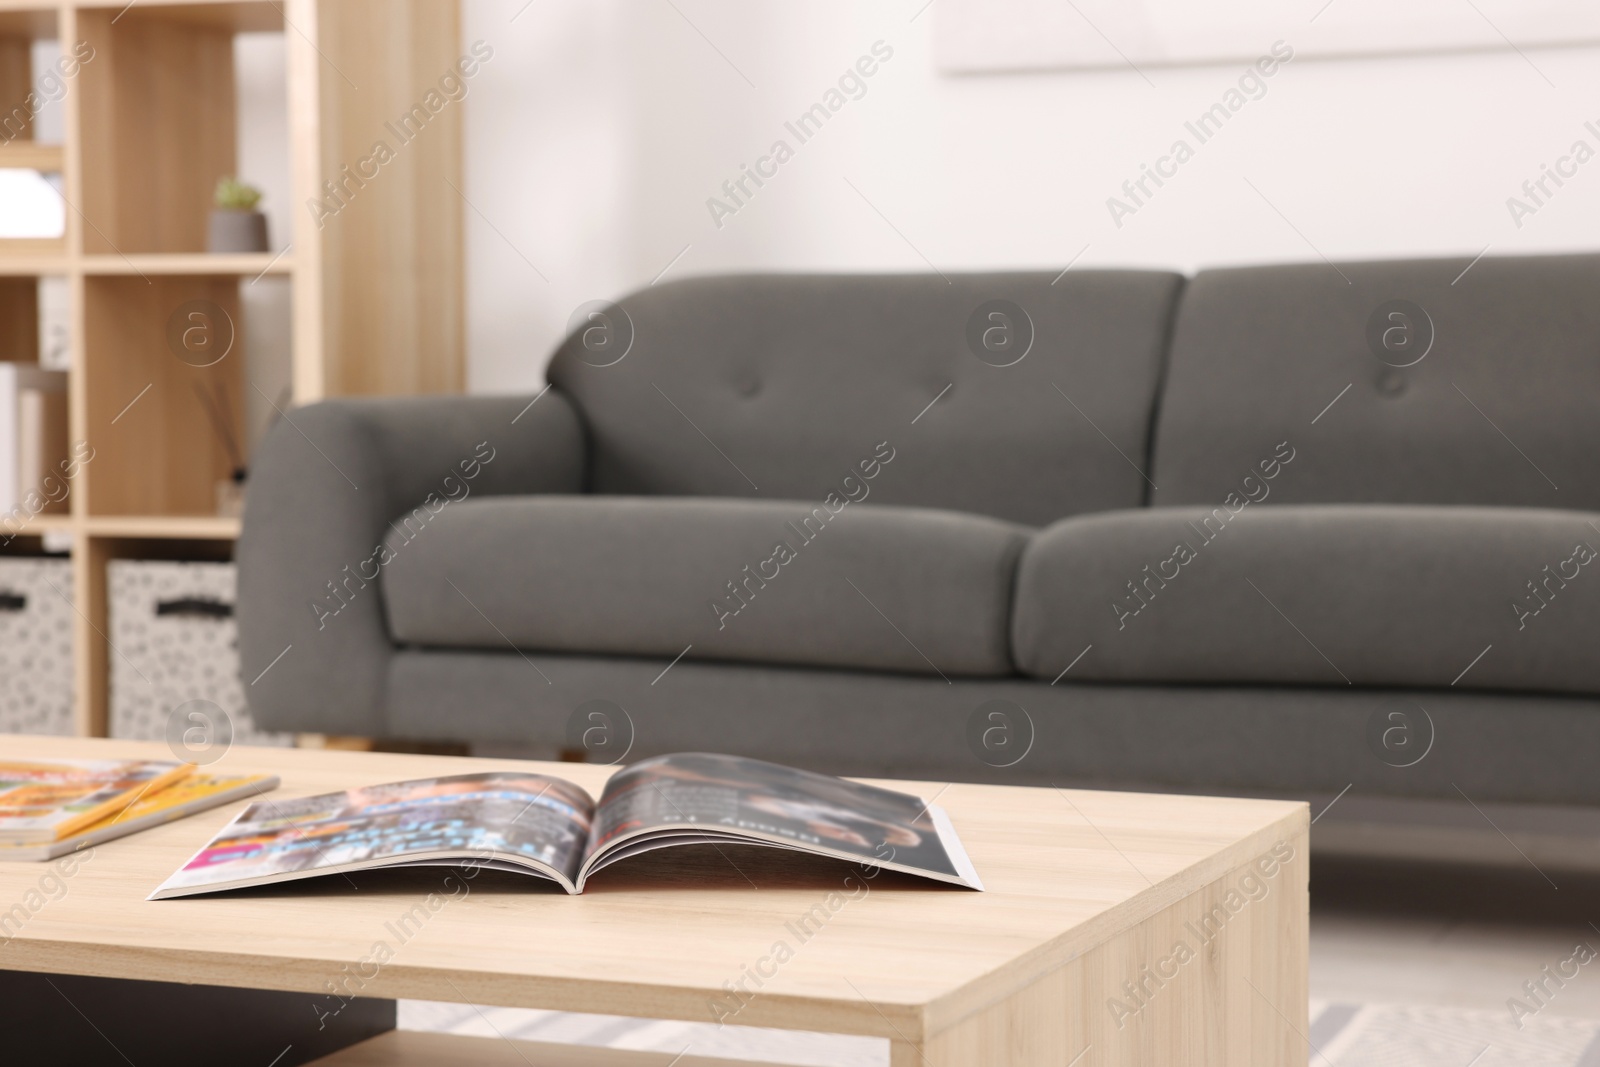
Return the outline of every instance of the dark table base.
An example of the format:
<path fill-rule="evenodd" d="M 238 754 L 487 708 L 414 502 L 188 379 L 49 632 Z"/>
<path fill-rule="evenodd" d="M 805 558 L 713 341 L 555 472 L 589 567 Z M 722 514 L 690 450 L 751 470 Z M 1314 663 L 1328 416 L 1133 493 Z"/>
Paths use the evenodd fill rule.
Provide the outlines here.
<path fill-rule="evenodd" d="M 328 995 L 0 970 L 0 1062 L 19 1064 L 104 1065 L 148 1067 L 295 1067 L 395 1028 L 396 1006 L 393 1000 L 336 997 Z"/>

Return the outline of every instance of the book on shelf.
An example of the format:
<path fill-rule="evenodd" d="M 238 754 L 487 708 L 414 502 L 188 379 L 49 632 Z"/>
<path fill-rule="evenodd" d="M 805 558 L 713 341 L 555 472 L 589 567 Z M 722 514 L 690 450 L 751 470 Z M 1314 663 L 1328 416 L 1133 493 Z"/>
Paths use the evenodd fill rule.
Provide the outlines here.
<path fill-rule="evenodd" d="M 130 803 L 77 831 L 51 843 L 30 845 L 0 843 L 0 861 L 43 861 L 85 849 L 234 801 L 269 791 L 279 786 L 279 777 L 272 775 L 220 775 L 192 773 L 158 790 L 145 792 Z"/>
<path fill-rule="evenodd" d="M 48 845 L 61 840 L 128 807 L 147 794 L 156 792 L 182 779 L 193 770 L 193 765 L 176 761 L 136 760 L 34 760 L 26 761 L 0 761 L 0 845 Z"/>
<path fill-rule="evenodd" d="M 982 885 L 945 811 L 910 794 L 735 756 L 692 753 L 657 757 L 623 768 L 611 777 L 598 801 L 572 782 L 540 774 L 497 771 L 406 781 L 296 799 L 253 803 L 150 895 L 152 901 L 378 868 L 453 865 L 522 873 L 554 881 L 571 894 L 581 893 L 589 877 L 614 862 L 659 848 L 683 845 L 765 845 L 839 859 L 981 890 Z"/>

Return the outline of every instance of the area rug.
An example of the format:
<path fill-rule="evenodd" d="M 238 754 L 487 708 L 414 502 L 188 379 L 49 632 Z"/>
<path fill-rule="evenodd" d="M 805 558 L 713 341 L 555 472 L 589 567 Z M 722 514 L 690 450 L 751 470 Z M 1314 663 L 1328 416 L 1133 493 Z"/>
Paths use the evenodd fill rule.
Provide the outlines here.
<path fill-rule="evenodd" d="M 1309 1062 L 1314 1067 L 1514 1067 L 1600 1067 L 1600 1020 L 1563 1018 L 1546 1013 L 1513 1015 L 1511 1010 L 1482 1011 L 1435 1007 L 1377 1004 L 1363 1005 L 1312 1001 Z"/>
<path fill-rule="evenodd" d="M 398 1025 L 401 1029 L 446 1032 L 462 1035 L 584 1045 L 663 1053 L 663 1067 L 681 1053 L 804 1067 L 888 1067 L 888 1043 L 880 1039 L 681 1022 L 646 1020 L 623 1017 L 400 1000 Z"/>
<path fill-rule="evenodd" d="M 1358 1004 L 1312 1001 L 1307 1067 L 1600 1067 L 1600 1020 L 1571 1019 L 1540 1012 L 1514 1019 L 1511 1012 L 1383 1004 Z M 665 1062 L 686 1051 L 699 1055 L 805 1067 L 887 1067 L 887 1043 L 874 1039 L 688 1023 L 414 1001 L 400 1001 L 400 1028 L 660 1052 Z M 1091 1048 L 1081 1067 L 1093 1067 Z"/>

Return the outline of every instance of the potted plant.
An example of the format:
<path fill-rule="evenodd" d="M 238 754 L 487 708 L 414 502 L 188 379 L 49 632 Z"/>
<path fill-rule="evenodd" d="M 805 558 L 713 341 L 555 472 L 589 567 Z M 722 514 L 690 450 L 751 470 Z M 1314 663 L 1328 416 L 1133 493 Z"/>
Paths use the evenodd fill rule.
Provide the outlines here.
<path fill-rule="evenodd" d="M 218 184 L 215 195 L 215 206 L 210 216 L 208 235 L 208 251 L 212 253 L 252 253 L 265 252 L 269 250 L 266 217 L 255 208 L 262 198 L 261 191 L 234 178 L 224 178 Z"/>

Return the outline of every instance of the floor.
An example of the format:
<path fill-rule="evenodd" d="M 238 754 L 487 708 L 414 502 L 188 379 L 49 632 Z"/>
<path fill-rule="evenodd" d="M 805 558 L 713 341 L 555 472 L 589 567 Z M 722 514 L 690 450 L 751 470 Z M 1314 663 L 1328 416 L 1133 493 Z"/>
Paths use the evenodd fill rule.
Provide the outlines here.
<path fill-rule="evenodd" d="M 1495 868 L 1348 861 L 1324 870 L 1313 865 L 1313 917 L 1311 937 L 1311 984 L 1313 998 L 1361 1003 L 1380 1002 L 1499 1011 L 1510 1017 L 1507 1001 L 1514 997 L 1533 1005 L 1523 983 L 1541 980 L 1545 966 L 1556 972 L 1580 944 L 1600 952 L 1600 876 L 1524 866 Z M 1566 965 L 1578 973 L 1559 988 L 1548 979 L 1540 1013 L 1600 1022 L 1600 959 Z"/>
<path fill-rule="evenodd" d="M 1526 862 L 1496 867 L 1344 860 L 1313 867 L 1311 966 L 1313 1064 L 1375 1063 L 1493 1067 L 1503 1064 L 1596 1067 L 1600 1057 L 1600 876 Z M 1318 1022 L 1318 1014 L 1336 1005 L 1347 1015 L 1359 1006 L 1370 1006 L 1359 1024 L 1338 1036 L 1340 1010 Z"/>

